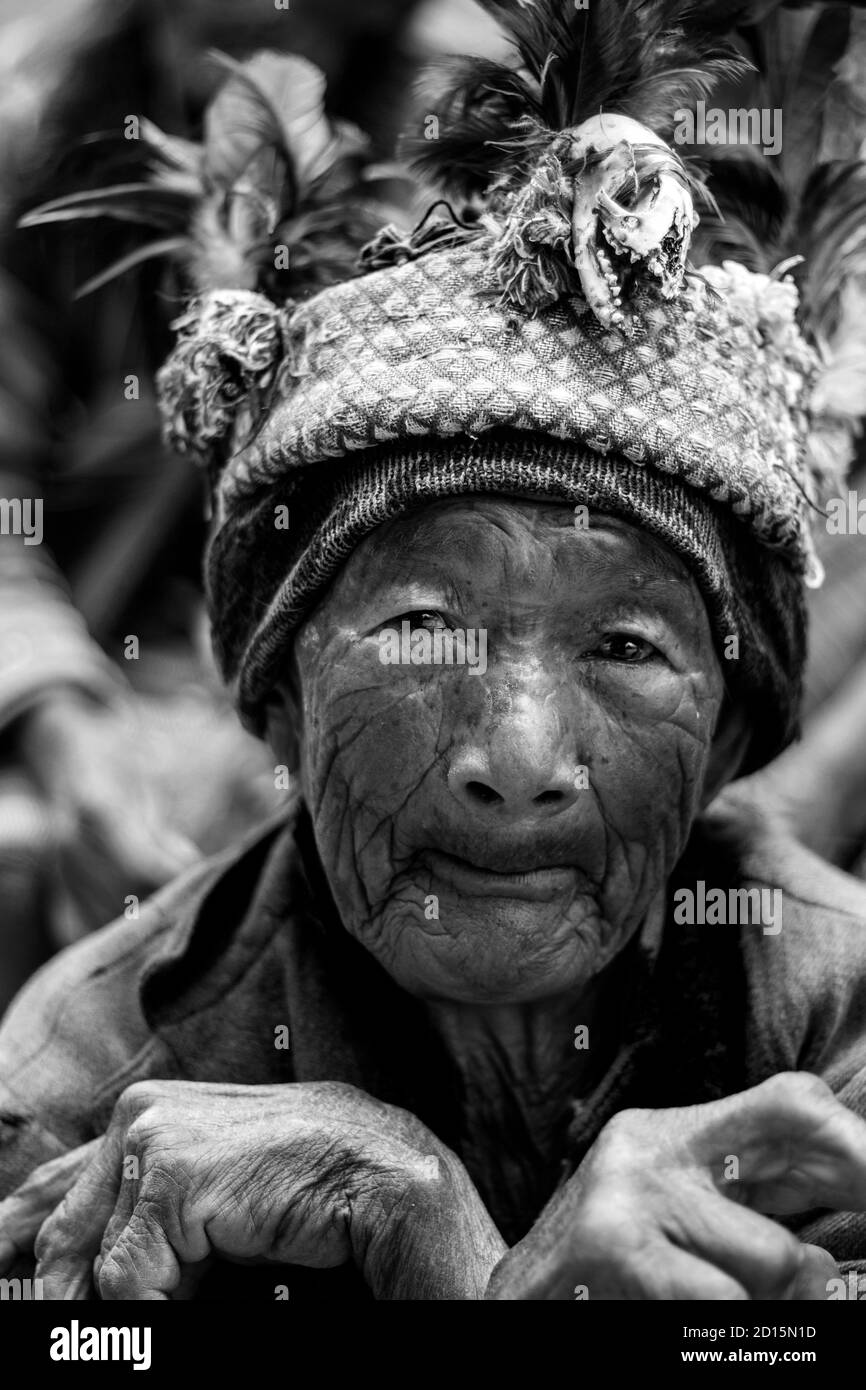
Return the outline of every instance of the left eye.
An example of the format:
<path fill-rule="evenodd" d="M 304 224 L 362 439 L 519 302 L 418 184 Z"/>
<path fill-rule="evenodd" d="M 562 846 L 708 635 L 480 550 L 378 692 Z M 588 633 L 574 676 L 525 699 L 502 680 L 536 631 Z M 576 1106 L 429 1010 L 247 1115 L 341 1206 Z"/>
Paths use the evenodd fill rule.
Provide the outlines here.
<path fill-rule="evenodd" d="M 647 661 L 657 654 L 657 649 L 645 639 L 621 633 L 607 634 L 594 650 L 593 654 L 609 660 L 631 664 Z"/>

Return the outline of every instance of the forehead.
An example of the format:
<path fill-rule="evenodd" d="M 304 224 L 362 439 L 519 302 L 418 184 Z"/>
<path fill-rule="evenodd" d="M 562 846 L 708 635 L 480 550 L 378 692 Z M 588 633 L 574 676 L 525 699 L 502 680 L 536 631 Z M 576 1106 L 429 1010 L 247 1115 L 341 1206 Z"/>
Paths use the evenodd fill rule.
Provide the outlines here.
<path fill-rule="evenodd" d="M 469 568 L 477 574 L 483 569 L 508 564 L 527 565 L 530 569 L 604 565 L 606 561 L 617 568 L 622 578 L 646 583 L 656 579 L 692 588 L 691 575 L 683 560 L 658 537 L 634 524 L 608 514 L 575 507 L 570 503 L 536 498 L 471 496 L 441 499 L 404 514 L 379 527 L 358 547 L 361 566 L 370 579 L 383 568 L 391 579 L 430 568 L 442 571 Z"/>

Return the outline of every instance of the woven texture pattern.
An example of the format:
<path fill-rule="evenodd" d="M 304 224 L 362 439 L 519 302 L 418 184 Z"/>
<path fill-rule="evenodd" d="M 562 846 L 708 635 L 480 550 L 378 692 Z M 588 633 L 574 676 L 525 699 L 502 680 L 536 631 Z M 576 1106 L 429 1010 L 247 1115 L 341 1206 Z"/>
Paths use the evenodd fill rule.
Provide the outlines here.
<path fill-rule="evenodd" d="M 290 352 L 281 384 L 281 400 L 253 442 L 236 456 L 223 476 L 221 510 L 224 516 L 255 490 L 298 468 L 398 440 L 480 435 L 502 427 L 579 442 L 602 456 L 611 454 L 670 473 L 732 511 L 764 545 L 782 551 L 799 572 L 808 571 L 811 559 L 802 457 L 807 418 L 799 407 L 817 363 L 798 335 L 786 341 L 767 332 L 757 310 L 726 294 L 726 272 L 713 269 L 714 295 L 701 280 L 692 280 L 676 301 L 666 302 L 650 288 L 630 301 L 631 322 L 624 330 L 602 328 L 579 299 L 568 298 L 532 317 L 501 306 L 488 269 L 489 244 L 481 239 L 468 247 L 450 249 L 328 289 L 300 308 L 292 319 Z"/>

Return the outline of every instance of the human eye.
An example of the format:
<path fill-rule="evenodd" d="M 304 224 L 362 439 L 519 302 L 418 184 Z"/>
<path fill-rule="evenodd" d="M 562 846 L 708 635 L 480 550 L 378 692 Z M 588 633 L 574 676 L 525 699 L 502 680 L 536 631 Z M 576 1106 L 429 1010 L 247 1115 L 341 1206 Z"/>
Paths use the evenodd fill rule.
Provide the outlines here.
<path fill-rule="evenodd" d="M 628 664 L 640 664 L 653 660 L 661 655 L 656 647 L 646 639 L 628 632 L 614 632 L 605 634 L 586 655 L 614 662 Z"/>
<path fill-rule="evenodd" d="M 390 621 L 400 624 L 404 622 L 409 622 L 411 630 L 424 629 L 428 631 L 444 630 L 448 629 L 449 624 L 441 612 L 430 610 L 412 610 L 401 614 L 398 618 Z"/>

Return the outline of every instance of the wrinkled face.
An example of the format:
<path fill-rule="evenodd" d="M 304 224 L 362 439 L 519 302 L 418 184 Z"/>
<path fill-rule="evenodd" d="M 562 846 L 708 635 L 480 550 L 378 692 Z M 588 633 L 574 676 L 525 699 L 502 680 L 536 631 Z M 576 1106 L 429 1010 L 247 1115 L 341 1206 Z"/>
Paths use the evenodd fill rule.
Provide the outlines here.
<path fill-rule="evenodd" d="M 723 681 L 703 601 L 686 568 L 661 542 L 622 522 L 596 514 L 582 527 L 565 504 L 480 497 L 442 500 L 379 528 L 357 548 L 298 637 L 294 678 L 300 710 L 286 687 L 270 734 L 278 755 L 291 763 L 294 728 L 299 770 L 320 853 L 343 923 L 400 985 L 419 996 L 489 1004 L 529 1001 L 583 988 L 621 950 L 660 896 L 714 778 L 713 738 L 723 701 Z"/>

